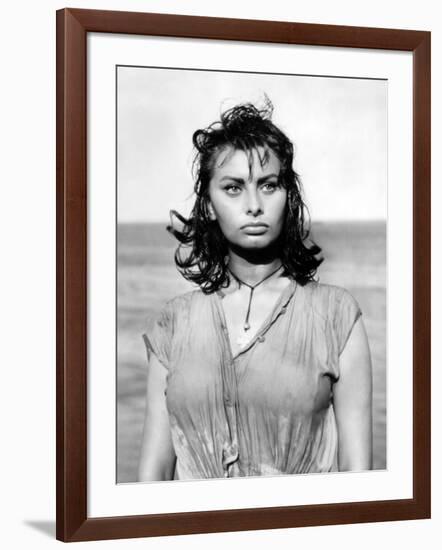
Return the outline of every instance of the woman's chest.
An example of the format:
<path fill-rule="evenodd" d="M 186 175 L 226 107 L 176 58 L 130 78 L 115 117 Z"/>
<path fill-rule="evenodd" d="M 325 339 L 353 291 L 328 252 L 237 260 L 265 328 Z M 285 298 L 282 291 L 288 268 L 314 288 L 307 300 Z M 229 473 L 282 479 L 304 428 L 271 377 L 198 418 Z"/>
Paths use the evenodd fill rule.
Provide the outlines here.
<path fill-rule="evenodd" d="M 238 356 L 232 366 L 237 387 L 237 393 L 239 401 L 254 406 L 263 406 L 268 410 L 283 412 L 294 412 L 307 415 L 328 406 L 332 396 L 332 378 L 326 374 L 324 367 L 324 357 L 318 354 L 311 347 L 306 354 L 307 349 L 300 345 L 298 351 L 289 351 L 288 347 L 281 344 L 276 345 L 264 336 L 248 353 Z"/>
<path fill-rule="evenodd" d="M 326 371 L 328 358 L 327 348 L 320 339 L 315 343 L 310 335 L 303 331 L 288 330 L 284 325 L 275 324 L 236 356 L 232 352 L 228 334 L 221 330 L 212 338 L 208 329 L 205 337 L 198 337 L 194 334 L 183 340 L 172 355 L 171 368 L 168 380 L 168 403 L 176 410 L 183 406 L 197 410 L 210 408 L 217 404 L 222 406 L 225 401 L 234 403 L 243 410 L 261 408 L 277 413 L 285 411 L 300 414 L 308 414 L 328 406 L 331 398 L 332 382 Z"/>

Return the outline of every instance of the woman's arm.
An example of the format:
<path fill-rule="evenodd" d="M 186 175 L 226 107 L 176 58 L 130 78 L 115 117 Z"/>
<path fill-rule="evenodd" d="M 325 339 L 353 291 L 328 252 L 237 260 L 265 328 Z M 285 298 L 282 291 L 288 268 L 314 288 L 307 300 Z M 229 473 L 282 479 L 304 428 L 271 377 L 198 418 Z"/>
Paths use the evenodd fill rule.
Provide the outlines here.
<path fill-rule="evenodd" d="M 167 371 L 152 352 L 149 361 L 149 366 L 147 378 L 146 405 L 146 411 L 138 475 L 139 481 L 156 481 L 173 479 L 176 458 L 172 443 L 169 421 L 165 398 L 166 379 Z"/>
<path fill-rule="evenodd" d="M 334 405 L 338 431 L 338 462 L 340 471 L 359 470 L 367 470 L 372 468 L 372 371 L 370 353 L 366 331 L 361 317 L 355 324 L 345 347 L 340 356 L 340 377 L 334 385 Z"/>

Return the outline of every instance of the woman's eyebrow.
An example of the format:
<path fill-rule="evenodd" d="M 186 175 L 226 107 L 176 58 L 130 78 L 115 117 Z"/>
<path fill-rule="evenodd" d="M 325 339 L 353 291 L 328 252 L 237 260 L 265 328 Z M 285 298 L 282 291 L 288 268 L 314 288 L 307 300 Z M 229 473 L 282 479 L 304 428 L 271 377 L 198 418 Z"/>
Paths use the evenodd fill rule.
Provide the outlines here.
<path fill-rule="evenodd" d="M 269 174 L 268 174 L 258 179 L 258 183 L 259 183 L 271 178 L 278 178 L 279 176 L 279 174 L 273 173 Z"/>
<path fill-rule="evenodd" d="M 243 184 L 246 182 L 243 178 L 226 175 L 219 180 L 222 181 L 227 180 L 236 182 L 237 183 Z M 264 181 L 271 178 L 278 178 L 280 174 L 274 173 L 273 173 L 265 175 L 257 179 L 258 183 L 262 183 Z"/>
<path fill-rule="evenodd" d="M 243 178 L 226 175 L 227 176 L 223 176 L 220 180 L 221 181 L 227 180 L 236 182 L 237 183 L 244 184 L 244 180 L 245 181 Z"/>

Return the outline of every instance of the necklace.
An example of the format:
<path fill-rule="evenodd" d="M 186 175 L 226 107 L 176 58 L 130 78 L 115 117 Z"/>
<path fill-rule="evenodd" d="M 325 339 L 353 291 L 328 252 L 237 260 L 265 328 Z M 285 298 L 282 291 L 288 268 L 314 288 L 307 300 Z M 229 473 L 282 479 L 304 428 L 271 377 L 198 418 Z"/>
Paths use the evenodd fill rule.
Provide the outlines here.
<path fill-rule="evenodd" d="M 243 327 L 244 331 L 248 331 L 250 328 L 249 318 L 250 316 L 251 304 L 255 288 L 256 288 L 272 276 L 281 269 L 282 265 L 280 265 L 277 269 L 273 271 L 262 279 L 262 280 L 252 285 L 240 279 L 236 274 L 232 272 L 230 268 L 228 268 L 229 271 L 235 279 L 239 284 L 240 286 L 243 285 L 247 286 L 250 290 L 249 300 L 248 305 L 246 316 Z"/>

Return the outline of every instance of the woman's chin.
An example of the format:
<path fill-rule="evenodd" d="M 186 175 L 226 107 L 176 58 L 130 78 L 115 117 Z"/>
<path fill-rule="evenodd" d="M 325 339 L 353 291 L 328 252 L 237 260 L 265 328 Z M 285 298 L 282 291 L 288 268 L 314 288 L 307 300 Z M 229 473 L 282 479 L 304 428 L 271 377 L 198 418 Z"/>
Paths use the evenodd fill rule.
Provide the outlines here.
<path fill-rule="evenodd" d="M 238 243 L 238 246 L 246 250 L 251 249 L 255 250 L 260 249 L 266 249 L 271 243 L 266 239 L 259 238 L 253 237 L 255 238 L 248 238 L 243 241 L 240 243 Z"/>
<path fill-rule="evenodd" d="M 232 248 L 237 248 L 241 249 L 245 251 L 261 251 L 265 252 L 272 248 L 276 246 L 276 241 L 271 240 L 267 238 L 262 238 L 262 236 L 251 236 L 246 239 L 241 240 L 241 242 L 235 243 Z"/>

